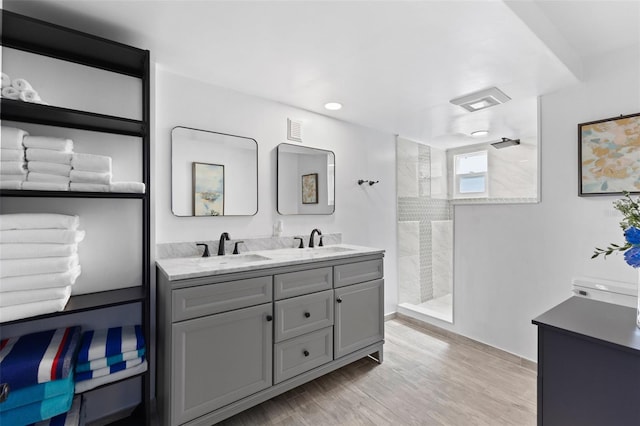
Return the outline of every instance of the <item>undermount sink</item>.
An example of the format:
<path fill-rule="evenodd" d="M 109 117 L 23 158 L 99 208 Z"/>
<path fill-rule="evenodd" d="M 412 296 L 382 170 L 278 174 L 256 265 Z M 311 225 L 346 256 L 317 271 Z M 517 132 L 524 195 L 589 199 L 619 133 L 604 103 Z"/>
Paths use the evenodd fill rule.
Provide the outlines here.
<path fill-rule="evenodd" d="M 247 263 L 268 260 L 270 260 L 270 258 L 261 255 L 248 253 L 250 254 L 229 255 L 219 256 L 204 257 L 198 258 L 198 262 L 217 265 L 239 265 Z"/>
<path fill-rule="evenodd" d="M 312 252 L 325 253 L 336 253 L 349 251 L 353 251 L 353 249 L 344 247 L 336 246 L 322 246 L 324 247 L 308 248 L 306 249 Z"/>

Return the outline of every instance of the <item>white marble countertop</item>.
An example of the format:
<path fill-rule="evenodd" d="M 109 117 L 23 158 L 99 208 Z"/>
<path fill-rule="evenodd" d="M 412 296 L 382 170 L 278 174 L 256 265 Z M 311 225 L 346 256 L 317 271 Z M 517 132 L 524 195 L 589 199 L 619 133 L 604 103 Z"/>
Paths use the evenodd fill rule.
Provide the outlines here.
<path fill-rule="evenodd" d="M 165 273 L 170 281 L 255 270 L 266 268 L 285 266 L 321 261 L 384 253 L 385 250 L 360 246 L 344 244 L 337 244 L 321 247 L 300 249 L 296 248 L 277 249 L 248 252 L 236 255 L 228 254 L 224 256 L 198 257 L 187 257 L 160 259 L 156 261 L 157 266 Z"/>

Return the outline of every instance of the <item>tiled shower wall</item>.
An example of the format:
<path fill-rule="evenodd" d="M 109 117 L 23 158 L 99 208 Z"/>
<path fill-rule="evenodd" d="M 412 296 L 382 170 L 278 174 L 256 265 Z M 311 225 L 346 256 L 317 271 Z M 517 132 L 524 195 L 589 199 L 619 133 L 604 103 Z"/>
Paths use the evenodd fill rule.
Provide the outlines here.
<path fill-rule="evenodd" d="M 433 257 L 433 244 L 432 221 L 452 220 L 452 210 L 450 202 L 445 199 L 435 199 L 431 197 L 431 147 L 401 138 L 397 138 L 397 202 L 399 258 L 398 263 L 399 287 L 399 303 L 418 304 L 434 298 Z"/>

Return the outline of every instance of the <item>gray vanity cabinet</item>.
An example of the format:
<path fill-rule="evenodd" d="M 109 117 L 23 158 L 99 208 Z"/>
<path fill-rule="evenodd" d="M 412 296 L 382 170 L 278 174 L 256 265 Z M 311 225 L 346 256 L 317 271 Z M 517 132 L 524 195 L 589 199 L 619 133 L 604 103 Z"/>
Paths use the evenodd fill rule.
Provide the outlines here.
<path fill-rule="evenodd" d="M 173 399 L 174 424 L 181 424 L 266 388 L 272 385 L 272 320 L 272 304 L 270 303 L 176 323 L 173 326 L 174 345 L 173 352 L 174 366 L 172 380 L 175 395 Z"/>

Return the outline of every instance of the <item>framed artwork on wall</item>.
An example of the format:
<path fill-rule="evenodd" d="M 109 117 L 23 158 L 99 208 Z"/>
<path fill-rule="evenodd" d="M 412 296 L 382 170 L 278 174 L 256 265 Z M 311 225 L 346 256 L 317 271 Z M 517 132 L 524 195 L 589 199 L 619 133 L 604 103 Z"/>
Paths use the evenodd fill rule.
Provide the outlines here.
<path fill-rule="evenodd" d="M 579 188 L 579 196 L 612 195 L 618 195 L 625 192 L 640 194 L 640 113 L 627 115 L 578 124 Z"/>
<path fill-rule="evenodd" d="M 193 194 L 193 216 L 220 216 L 224 215 L 224 165 L 192 162 Z"/>
<path fill-rule="evenodd" d="M 314 173 L 310 174 L 302 175 L 302 204 L 318 204 L 318 173 Z"/>

